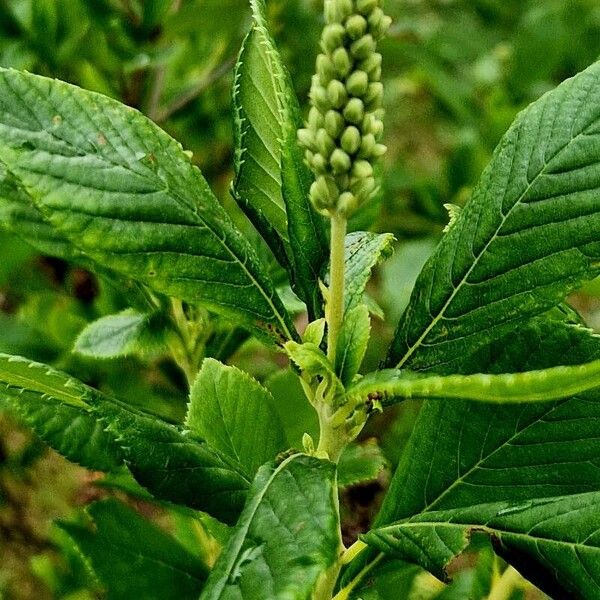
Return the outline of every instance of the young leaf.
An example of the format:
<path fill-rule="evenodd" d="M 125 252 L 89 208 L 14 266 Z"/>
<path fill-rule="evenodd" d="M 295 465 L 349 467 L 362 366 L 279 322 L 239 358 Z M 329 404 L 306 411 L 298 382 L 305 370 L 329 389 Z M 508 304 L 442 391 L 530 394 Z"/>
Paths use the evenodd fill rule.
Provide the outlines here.
<path fill-rule="evenodd" d="M 113 470 L 125 463 L 138 481 L 157 497 L 211 513 L 225 522 L 234 522 L 241 509 L 249 483 L 241 467 L 186 432 L 153 416 L 147 415 L 117 400 L 111 398 L 49 367 L 20 358 L 0 354 L 0 402 L 14 411 L 49 445 L 71 460 L 95 470 Z"/>
<path fill-rule="evenodd" d="M 252 249 L 233 224 L 210 190 L 199 170 L 192 166 L 181 146 L 140 113 L 106 97 L 54 80 L 9 70 L 0 70 L 0 157 L 34 201 L 45 218 L 80 250 L 102 265 L 139 281 L 160 292 L 192 302 L 200 302 L 215 311 L 240 320 L 258 332 L 267 333 L 278 342 L 295 337 L 293 326 L 269 279 L 260 267 Z"/>
<path fill-rule="evenodd" d="M 409 519 L 376 529 L 363 536 L 365 542 L 386 554 L 418 563 L 441 578 L 447 578 L 445 568 L 451 560 L 465 549 L 473 532 L 482 531 L 492 538 L 496 551 L 535 583 L 554 597 L 595 599 L 600 586 L 600 539 L 598 535 L 600 528 L 600 493 L 593 492 L 540 500 L 533 500 L 518 504 L 507 502 L 485 504 L 443 511 L 426 512 Z"/>
<path fill-rule="evenodd" d="M 393 251 L 392 245 L 395 237 L 391 234 L 377 234 L 369 232 L 358 231 L 348 234 L 345 241 L 345 292 L 344 297 L 345 311 L 347 312 L 363 302 L 363 295 L 373 269 L 376 265 L 390 256 Z"/>
<path fill-rule="evenodd" d="M 129 600 L 134 597 L 159 600 L 182 599 L 197 600 L 207 576 L 207 570 L 200 561 L 172 537 L 130 508 L 111 498 L 92 504 L 86 511 L 92 520 L 91 527 L 64 522 L 60 526 L 71 538 L 90 564 L 94 573 L 105 589 L 107 598 L 111 600 Z"/>
<path fill-rule="evenodd" d="M 272 407 L 273 400 L 269 392 L 250 376 L 235 367 L 226 366 L 213 359 L 205 359 L 190 393 L 190 402 L 186 419 L 186 426 L 213 447 L 233 459 L 244 468 L 245 473 L 252 478 L 260 466 L 272 459 L 280 452 L 286 449 L 285 433 L 277 415 Z"/>
<path fill-rule="evenodd" d="M 572 396 L 600 386 L 600 359 L 580 365 L 552 367 L 547 369 L 508 374 L 438 375 L 428 375 L 408 372 L 397 369 L 388 369 L 368 374 L 347 391 L 347 398 L 357 401 L 366 401 L 373 397 L 386 406 L 408 399 L 441 398 L 452 398 L 492 403 L 546 402 Z"/>
<path fill-rule="evenodd" d="M 137 354 L 144 355 L 161 347 L 161 342 L 158 331 L 153 331 L 160 317 L 159 315 L 138 313 L 130 308 L 118 314 L 105 316 L 89 324 L 79 335 L 75 343 L 74 351 L 85 356 L 100 358 L 114 358 Z"/>
<path fill-rule="evenodd" d="M 264 0 L 252 0 L 253 26 L 245 40 L 236 66 L 234 93 L 236 152 L 234 193 L 243 208 L 270 246 L 278 260 L 291 268 L 293 285 L 296 292 L 307 305 L 311 316 L 319 316 L 322 312 L 318 289 L 319 272 L 326 259 L 326 246 L 322 219 L 312 209 L 309 202 L 310 177 L 295 137 L 300 122 L 298 101 L 295 95 L 289 74 L 283 64 L 266 25 Z"/>
<path fill-rule="evenodd" d="M 358 372 L 364 358 L 368 345 L 370 333 L 370 326 L 369 311 L 366 305 L 361 304 L 349 310 L 345 316 L 338 340 L 336 356 L 336 363 L 335 370 L 344 386 L 348 386 Z"/>
<path fill-rule="evenodd" d="M 209 577 L 207 585 L 200 598 L 206 600 L 245 598 L 293 598 L 299 600 L 309 600 L 320 576 L 334 563 L 340 550 L 339 527 L 337 512 L 337 488 L 335 484 L 335 466 L 331 463 L 296 453 L 279 464 L 264 465 L 259 471 L 251 487 L 246 505 L 230 539 Z"/>
<path fill-rule="evenodd" d="M 596 98 L 600 90 L 600 63 L 596 63 L 573 78 L 566 81 L 522 112 L 502 140 L 471 198 L 423 270 L 416 284 L 409 307 L 401 320 L 387 358 L 387 365 L 422 370 L 440 365 L 453 357 L 470 352 L 501 336 L 521 322 L 556 305 L 571 291 L 600 272 L 600 168 L 600 118 Z"/>

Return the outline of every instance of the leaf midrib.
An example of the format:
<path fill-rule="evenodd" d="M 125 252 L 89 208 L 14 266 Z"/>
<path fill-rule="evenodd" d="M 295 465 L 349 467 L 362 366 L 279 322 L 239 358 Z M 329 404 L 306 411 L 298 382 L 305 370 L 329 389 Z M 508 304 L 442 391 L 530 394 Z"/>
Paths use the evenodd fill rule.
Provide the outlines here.
<path fill-rule="evenodd" d="M 431 331 L 444 316 L 445 312 L 461 289 L 466 284 L 468 279 L 491 244 L 497 237 L 515 208 L 521 204 L 523 199 L 532 187 L 542 175 L 546 174 L 546 170 L 549 165 L 553 161 L 575 141 L 581 136 L 586 135 L 586 133 L 593 125 L 595 122 L 586 127 L 559 149 L 548 160 L 544 159 L 544 165 L 527 186 L 507 212 L 503 214 L 500 223 L 488 241 L 479 253 L 475 257 L 473 262 L 461 280 L 455 287 L 447 300 L 437 314 L 419 337 L 407 351 L 397 364 L 395 368 L 401 368 L 410 358 L 419 347 Z M 512 175 L 514 164 L 514 152 L 513 157 L 509 177 Z M 462 215 L 464 219 L 464 210 Z"/>

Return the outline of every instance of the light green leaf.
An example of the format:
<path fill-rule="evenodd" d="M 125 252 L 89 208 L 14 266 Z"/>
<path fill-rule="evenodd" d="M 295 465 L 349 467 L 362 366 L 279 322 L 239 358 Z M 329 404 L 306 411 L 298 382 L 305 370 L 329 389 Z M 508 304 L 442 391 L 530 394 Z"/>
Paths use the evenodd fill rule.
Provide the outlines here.
<path fill-rule="evenodd" d="M 369 311 L 366 305 L 361 304 L 349 310 L 345 315 L 337 345 L 335 370 L 343 385 L 347 386 L 350 384 L 360 368 L 366 352 L 370 335 L 370 324 Z"/>
<path fill-rule="evenodd" d="M 122 455 L 120 449 L 111 436 L 106 433 L 102 425 L 91 414 L 92 410 L 86 399 L 88 389 L 76 380 L 45 365 L 14 356 L 0 354 L 0 407 L 7 408 L 33 429 L 48 444 L 68 459 L 91 469 L 107 471 L 115 469 L 122 464 Z"/>
<path fill-rule="evenodd" d="M 306 343 L 306 342 L 311 343 L 317 346 L 320 346 L 324 338 L 325 334 L 326 323 L 326 319 L 322 318 L 316 320 L 309 323 L 308 324 L 302 336 L 302 341 Z"/>
<path fill-rule="evenodd" d="M 80 252 L 61 234 L 46 221 L 40 212 L 35 206 L 33 200 L 15 177 L 0 160 L 0 226 L 6 230 L 17 235 L 43 254 L 54 256 L 69 260 L 80 257 Z"/>
<path fill-rule="evenodd" d="M 187 432 L 103 394 L 49 367 L 18 357 L 0 355 L 0 403 L 13 411 L 45 441 L 53 448 L 71 460 L 95 470 L 114 470 L 125 463 L 140 484 L 146 487 L 156 497 L 208 512 L 226 522 L 234 522 L 241 509 L 249 482 L 241 467 Z"/>
<path fill-rule="evenodd" d="M 378 263 L 386 259 L 392 254 L 394 237 L 392 234 L 378 234 L 367 232 L 360 231 L 347 234 L 345 242 L 345 288 L 344 303 L 346 312 L 350 310 L 363 302 L 363 295 L 373 269 Z M 328 273 L 326 279 L 330 278 Z"/>
<path fill-rule="evenodd" d="M 445 568 L 452 559 L 466 548 L 473 532 L 484 532 L 493 539 L 496 551 L 535 583 L 554 597 L 597 599 L 600 582 L 600 492 L 592 492 L 539 500 L 533 500 L 518 504 L 507 502 L 483 504 L 453 510 L 428 512 L 369 532 L 363 538 L 368 544 L 389 555 L 413 561 L 423 566 L 441 578 L 446 578 Z"/>
<path fill-rule="evenodd" d="M 88 527 L 73 523 L 62 522 L 61 528 L 67 532 L 91 566 L 93 571 L 106 591 L 106 598 L 110 600 L 129 600 L 133 598 L 143 598 L 149 600 L 197 599 L 208 574 L 206 566 L 172 537 L 130 508 L 112 498 L 91 504 L 86 511 L 92 521 Z"/>
<path fill-rule="evenodd" d="M 397 369 L 388 369 L 368 374 L 347 391 L 347 397 L 357 402 L 375 398 L 385 406 L 408 399 L 449 398 L 495 403 L 547 402 L 575 395 L 600 386 L 600 359 L 580 365 L 552 367 L 547 369 L 505 374 L 441 375 L 428 375 L 409 372 Z"/>
<path fill-rule="evenodd" d="M 244 468 L 245 473 L 252 478 L 260 466 L 272 459 L 280 452 L 286 449 L 285 433 L 277 414 L 272 407 L 273 400 L 269 392 L 249 375 L 234 367 L 225 365 L 213 359 L 205 359 L 190 393 L 190 402 L 186 419 L 186 426 L 213 447 L 233 459 Z"/>
<path fill-rule="evenodd" d="M 335 561 L 340 550 L 339 525 L 337 514 L 337 487 L 335 483 L 335 466 L 331 463 L 298 453 L 279 464 L 269 464 L 260 469 L 249 493 L 248 500 L 232 536 L 211 573 L 206 587 L 201 596 L 201 600 L 233 599 L 286 598 L 297 600 L 309 600 L 319 578 Z"/>
<path fill-rule="evenodd" d="M 388 355 L 387 365 L 419 370 L 441 366 L 455 356 L 469 353 L 562 301 L 568 293 L 600 272 L 600 112 L 597 98 L 600 91 L 600 62 L 571 78 L 523 111 L 501 141 L 471 198 L 424 268 L 418 280 L 409 306 L 400 323 Z"/>
<path fill-rule="evenodd" d="M 141 282 L 158 291 L 193 303 L 198 301 L 217 312 L 241 321 L 259 333 L 267 334 L 278 343 L 296 336 L 291 321 L 249 244 L 241 235 L 217 201 L 198 169 L 192 166 L 181 146 L 140 113 L 106 97 L 54 80 L 10 70 L 0 70 L 0 158 L 17 178 L 45 218 L 76 247 L 100 264 Z"/>
<path fill-rule="evenodd" d="M 113 358 L 127 356 L 134 354 L 145 355 L 162 347 L 160 332 L 161 316 L 156 314 L 143 314 L 131 309 L 126 309 L 120 313 L 103 317 L 89 324 L 79 335 L 75 343 L 74 351 L 85 356 L 100 358 Z"/>
<path fill-rule="evenodd" d="M 296 141 L 296 132 L 300 124 L 299 107 L 290 78 L 267 27 L 264 0 L 252 0 L 253 26 L 245 40 L 236 66 L 234 96 L 236 149 L 234 195 L 273 251 L 277 259 L 291 269 L 293 287 L 300 298 L 306 302 L 311 316 L 320 315 L 322 310 L 318 287 L 319 272 L 326 259 L 326 249 L 323 220 L 311 207 L 309 200 L 310 175 Z"/>
<path fill-rule="evenodd" d="M 388 462 L 374 439 L 370 439 L 363 443 L 355 443 L 348 445 L 341 455 L 338 465 L 338 484 L 340 488 L 343 488 L 362 483 L 374 481 L 379 477 L 380 473 L 387 468 Z"/>

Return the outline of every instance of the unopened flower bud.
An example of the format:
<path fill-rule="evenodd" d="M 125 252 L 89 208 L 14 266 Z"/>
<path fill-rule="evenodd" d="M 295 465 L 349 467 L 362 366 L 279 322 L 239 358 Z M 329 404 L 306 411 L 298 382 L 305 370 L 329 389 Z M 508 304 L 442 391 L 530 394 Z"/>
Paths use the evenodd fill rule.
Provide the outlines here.
<path fill-rule="evenodd" d="M 371 158 L 375 149 L 376 145 L 376 141 L 374 135 L 370 133 L 363 135 L 360 146 L 359 157 L 366 159 Z"/>
<path fill-rule="evenodd" d="M 373 10 L 368 17 L 368 21 L 369 31 L 375 39 L 381 39 L 387 32 L 391 24 L 391 18 L 385 15 L 382 9 L 378 7 Z"/>
<path fill-rule="evenodd" d="M 331 156 L 330 161 L 333 171 L 336 175 L 343 174 L 348 172 L 352 166 L 352 162 L 350 156 L 340 148 L 336 148 L 333 152 Z"/>
<path fill-rule="evenodd" d="M 317 207 L 322 208 L 320 209 L 334 207 L 339 197 L 339 191 L 333 177 L 322 175 L 320 175 L 311 186 L 310 192 L 311 198 Z"/>
<path fill-rule="evenodd" d="M 315 172 L 321 174 L 325 174 L 327 170 L 328 163 L 324 156 L 319 153 L 314 154 L 310 163 L 311 166 Z"/>
<path fill-rule="evenodd" d="M 352 0 L 326 0 L 325 5 L 325 18 L 328 23 L 343 22 L 347 17 L 353 13 L 353 9 Z"/>
<path fill-rule="evenodd" d="M 343 111 L 343 115 L 346 120 L 350 123 L 357 125 L 361 123 L 363 119 L 364 115 L 364 105 L 362 101 L 358 98 L 353 98 L 348 101 L 346 106 Z"/>
<path fill-rule="evenodd" d="M 364 98 L 365 107 L 369 110 L 374 110 L 378 108 L 382 105 L 383 99 L 383 84 L 380 82 L 373 82 L 368 85 L 368 88 Z"/>
<path fill-rule="evenodd" d="M 323 54 L 318 54 L 316 61 L 316 65 L 317 73 L 319 77 L 319 82 L 323 85 L 327 85 L 331 80 L 335 78 L 336 74 L 336 70 L 334 65 L 331 59 L 327 55 Z"/>
<path fill-rule="evenodd" d="M 322 127 L 324 119 L 321 113 L 317 108 L 318 107 L 312 106 L 309 112 L 307 123 L 308 127 L 314 131 L 315 131 Z"/>
<path fill-rule="evenodd" d="M 365 71 L 371 78 L 371 73 L 377 69 L 381 67 L 382 61 L 382 55 L 379 53 L 371 53 L 368 57 L 361 61 L 357 65 L 360 70 Z"/>
<path fill-rule="evenodd" d="M 359 60 L 366 59 L 371 54 L 375 52 L 376 46 L 375 40 L 373 38 L 370 34 L 366 34 L 359 39 L 353 42 L 350 47 L 350 50 L 353 57 Z"/>
<path fill-rule="evenodd" d="M 360 70 L 356 70 L 349 76 L 346 82 L 346 88 L 349 94 L 353 96 L 359 97 L 364 95 L 367 91 L 369 83 L 369 79 L 367 73 Z"/>
<path fill-rule="evenodd" d="M 378 143 L 375 147 L 374 151 L 373 152 L 373 157 L 378 158 L 382 157 L 387 151 L 387 146 L 383 144 Z"/>
<path fill-rule="evenodd" d="M 345 78 L 349 73 L 352 67 L 352 62 L 349 55 L 347 50 L 341 47 L 335 50 L 332 55 L 332 60 L 338 75 L 342 78 Z"/>
<path fill-rule="evenodd" d="M 312 130 L 307 128 L 299 129 L 297 133 L 299 143 L 310 150 L 315 151 L 316 149 L 316 140 L 314 134 Z"/>
<path fill-rule="evenodd" d="M 366 160 L 362 159 L 354 162 L 352 169 L 352 174 L 354 178 L 361 179 L 365 179 L 369 178 L 373 176 L 373 168 L 370 162 Z"/>
<path fill-rule="evenodd" d="M 338 201 L 338 208 L 339 212 L 345 215 L 351 214 L 358 206 L 358 201 L 355 195 L 350 192 L 344 192 L 340 197 Z"/>
<path fill-rule="evenodd" d="M 336 139 L 340 136 L 343 131 L 345 123 L 343 116 L 337 111 L 333 110 L 329 110 L 325 115 L 324 126 L 328 134 L 331 138 Z"/>
<path fill-rule="evenodd" d="M 329 107 L 330 103 L 326 89 L 319 85 L 314 85 L 311 89 L 310 94 L 311 100 L 314 106 L 321 112 L 325 112 Z"/>
<path fill-rule="evenodd" d="M 323 49 L 327 52 L 333 52 L 337 47 L 342 46 L 345 34 L 345 29 L 340 23 L 333 23 L 325 26 L 322 37 L 322 43 Z"/>
<path fill-rule="evenodd" d="M 316 141 L 318 150 L 320 154 L 327 158 L 329 157 L 335 148 L 335 144 L 332 138 L 328 134 L 325 129 L 321 129 L 317 131 Z"/>
<path fill-rule="evenodd" d="M 356 40 L 363 36 L 366 32 L 367 28 L 367 20 L 361 15 L 355 14 L 348 18 L 345 24 L 346 31 L 351 40 Z"/>
<path fill-rule="evenodd" d="M 369 15 L 377 6 L 379 0 L 356 0 L 356 7 L 359 12 L 364 15 Z"/>
<path fill-rule="evenodd" d="M 360 131 L 354 126 L 348 126 L 345 130 L 341 137 L 340 142 L 342 149 L 349 154 L 355 154 L 361 146 L 361 138 Z"/>
<path fill-rule="evenodd" d="M 327 96 L 330 103 L 333 108 L 340 108 L 346 104 L 348 98 L 348 94 L 345 85 L 340 81 L 335 79 L 328 83 L 327 90 Z"/>

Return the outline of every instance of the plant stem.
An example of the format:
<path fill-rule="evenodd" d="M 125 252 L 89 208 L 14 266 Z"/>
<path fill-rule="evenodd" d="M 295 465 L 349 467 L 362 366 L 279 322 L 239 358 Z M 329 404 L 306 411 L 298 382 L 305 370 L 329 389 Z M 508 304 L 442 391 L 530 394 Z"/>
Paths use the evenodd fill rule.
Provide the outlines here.
<path fill-rule="evenodd" d="M 347 221 L 345 216 L 335 212 L 331 218 L 330 274 L 329 297 L 327 303 L 328 341 L 328 357 L 331 363 L 335 366 L 337 343 L 342 323 L 344 310 L 345 244 Z"/>
<path fill-rule="evenodd" d="M 508 566 L 501 576 L 493 585 L 487 600 L 508 600 L 511 596 L 516 587 L 520 587 L 523 583 L 523 579 L 519 572 L 515 570 L 512 566 Z"/>

